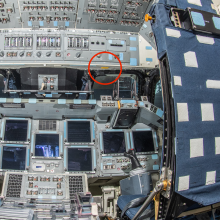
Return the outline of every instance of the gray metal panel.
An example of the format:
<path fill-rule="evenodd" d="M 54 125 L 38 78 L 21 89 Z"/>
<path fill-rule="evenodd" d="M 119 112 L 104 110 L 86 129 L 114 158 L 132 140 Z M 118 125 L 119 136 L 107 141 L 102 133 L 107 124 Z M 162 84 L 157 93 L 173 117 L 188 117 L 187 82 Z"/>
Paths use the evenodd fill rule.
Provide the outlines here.
<path fill-rule="evenodd" d="M 33 219 L 34 211 L 30 209 L 16 209 L 12 208 L 0 207 L 1 218 L 4 219 L 24 219 L 31 220 Z"/>
<path fill-rule="evenodd" d="M 28 1 L 19 0 L 19 6 L 20 10 L 21 18 L 23 22 L 23 28 L 33 28 L 31 27 L 38 28 L 40 27 L 45 28 L 55 28 L 62 27 L 75 28 L 76 15 L 77 11 L 78 4 L 78 0 L 74 0 L 66 1 L 64 5 L 64 1 L 42 1 L 38 2 L 34 1 L 34 5 L 31 1 L 28 5 Z M 68 20 L 68 24 L 69 25 L 65 24 L 65 18 L 67 22 Z"/>
<path fill-rule="evenodd" d="M 101 51 L 105 51 L 106 49 L 106 37 L 102 36 L 103 37 L 99 36 L 101 37 L 97 36 L 91 36 L 90 39 L 90 50 Z M 104 46 L 103 44 L 104 42 Z M 95 44 L 92 44 L 93 43 Z"/>
<path fill-rule="evenodd" d="M 1 22 L 0 27 L 1 29 L 18 28 L 22 28 L 22 21 L 20 17 L 20 9 L 18 3 L 18 1 L 12 0 L 6 2 L 5 0 L 4 0 L 2 1 L 1 2 L 1 10 L 2 8 L 0 15 L 0 20 Z"/>
<path fill-rule="evenodd" d="M 152 189 L 151 177 L 150 173 L 143 173 L 145 174 L 140 174 L 130 177 L 127 178 L 120 181 L 121 193 L 123 195 L 148 195 Z"/>
<path fill-rule="evenodd" d="M 77 23 L 76 28 L 89 29 L 113 30 L 117 30 L 133 32 L 138 32 L 144 20 L 145 14 L 149 11 L 149 7 L 148 7 L 150 3 L 143 0 L 137 1 L 133 1 L 130 3 L 126 0 L 121 1 L 122 0 L 84 0 L 79 2 L 77 18 Z"/>
<path fill-rule="evenodd" d="M 2 10 L 0 17 L 1 23 L 0 28 L 6 29 L 13 28 L 31 28 L 35 29 L 44 28 L 64 29 L 68 28 L 87 29 L 116 30 L 134 32 L 138 32 L 143 24 L 144 16 L 148 11 L 153 1 L 137 0 L 133 1 L 122 0 L 88 0 L 52 1 L 36 1 L 11 0 L 7 1 L 2 1 L 0 6 Z"/>
<path fill-rule="evenodd" d="M 16 63 L 21 67 L 40 65 L 45 64 L 59 67 L 61 64 L 70 66 L 80 65 L 87 69 L 89 60 L 97 53 L 103 51 L 108 51 L 114 53 L 121 61 L 124 65 L 132 67 L 139 66 L 139 36 L 136 34 L 132 34 L 120 32 L 99 31 L 79 30 L 75 31 L 65 30 L 31 30 L 21 29 L 23 30 L 16 29 L 5 33 L 0 33 L 0 52 L 0 65 L 4 65 L 4 67 L 13 63 L 13 68 Z M 120 67 L 118 61 L 114 56 L 105 53 L 95 57 L 93 60 L 92 65 L 107 65 L 109 66 L 114 65 L 116 69 Z M 74 40 L 74 47 L 69 47 L 69 40 L 70 38 Z M 78 46 L 75 41 L 80 37 L 80 43 Z M 87 38 L 87 43 L 82 43 L 86 40 Z M 151 58 L 156 59 L 156 56 Z M 133 58 L 134 62 L 131 61 Z"/>
<path fill-rule="evenodd" d="M 59 120 L 63 118 L 63 117 L 68 118 L 73 118 L 73 114 L 75 119 L 76 118 L 94 118 L 94 117 L 96 113 L 96 109 L 88 109 L 90 110 L 82 109 L 70 109 L 69 106 L 71 104 L 57 104 L 45 102 L 48 104 L 43 103 L 39 103 L 35 104 L 25 103 L 25 108 L 19 109 L 19 112 L 17 108 L 1 108 L 1 112 L 6 116 L 21 117 L 29 117 L 35 119 L 55 119 Z M 109 114 L 105 115 L 105 119 L 106 121 L 109 115 Z M 111 110 L 112 114 L 115 110 Z M 13 102 L 12 100 L 10 103 Z"/>
<path fill-rule="evenodd" d="M 81 192 L 85 193 L 88 192 L 88 187 L 87 178 L 86 174 L 80 174 L 58 173 L 53 174 L 45 173 L 26 173 L 10 172 L 6 172 L 4 181 L 3 185 L 2 196 L 6 196 L 7 189 L 8 185 L 9 177 L 10 174 L 19 174 L 23 176 L 22 181 L 22 185 L 20 197 L 23 198 L 34 198 L 39 200 L 44 199 L 49 199 L 53 201 L 54 200 L 69 199 L 69 177 L 74 176 L 74 177 L 79 176 L 83 177 L 82 178 L 82 187 L 83 191 Z M 58 183 L 61 183 L 61 188 L 58 188 Z M 62 191 L 62 196 L 57 194 Z M 31 191 L 31 195 L 28 195 L 28 191 Z M 36 179 L 30 180 L 29 178 L 38 178 Z M 34 192 L 38 192 L 36 194 L 32 193 Z M 54 177 L 55 179 L 57 178 L 58 179 L 54 181 Z"/>
<path fill-rule="evenodd" d="M 141 106 L 141 107 L 137 116 L 137 122 L 139 123 L 143 123 L 149 126 L 153 125 L 152 129 L 153 128 L 157 130 L 158 129 L 162 129 L 163 127 L 163 111 L 159 108 L 158 108 L 151 103 L 147 101 L 142 101 L 144 102 L 139 102 L 139 106 Z"/>
<path fill-rule="evenodd" d="M 106 155 L 102 153 L 103 149 L 103 143 L 102 132 L 107 130 L 108 131 L 124 131 L 125 133 L 126 151 L 128 151 L 132 147 L 131 143 L 130 134 L 131 129 L 106 129 L 105 124 L 96 124 L 96 136 L 95 147 L 100 159 L 100 171 L 99 171 L 101 176 L 110 176 L 108 175 L 117 176 L 122 176 L 129 175 L 129 173 L 131 169 L 131 162 L 128 158 L 123 156 L 123 154 L 110 154 Z M 140 163 L 147 173 L 148 170 L 149 171 L 157 172 L 159 168 L 159 159 L 157 155 L 157 151 L 156 151 L 149 154 L 147 153 L 138 153 L 137 156 Z M 150 129 L 149 127 L 143 124 L 136 124 L 133 129 L 141 129 L 139 128 L 146 129 L 146 128 Z M 156 146 L 157 144 L 156 135 L 154 138 L 155 144 Z"/>
<path fill-rule="evenodd" d="M 154 35 L 152 30 L 150 21 L 146 22 L 144 22 L 140 30 L 139 34 L 155 49 L 156 49 L 156 45 Z"/>
<path fill-rule="evenodd" d="M 107 41 L 107 50 L 110 51 L 126 51 L 126 41 L 124 41 L 121 39 L 111 39 Z"/>

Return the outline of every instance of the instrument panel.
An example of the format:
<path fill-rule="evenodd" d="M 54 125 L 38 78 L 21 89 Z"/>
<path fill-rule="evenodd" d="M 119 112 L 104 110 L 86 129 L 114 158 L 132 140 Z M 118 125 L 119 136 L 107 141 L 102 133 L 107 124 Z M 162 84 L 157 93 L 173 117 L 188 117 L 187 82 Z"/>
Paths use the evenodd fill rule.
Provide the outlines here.
<path fill-rule="evenodd" d="M 0 4 L 0 65 L 4 70 L 15 69 L 22 77 L 22 91 L 12 91 L 10 86 L 5 88 L 11 98 L 0 98 L 0 105 L 2 115 L 0 133 L 0 172 L 4 177 L 2 196 L 7 204 L 16 199 L 23 201 L 17 205 L 29 206 L 34 202 L 39 216 L 55 215 L 54 210 L 65 215 L 73 217 L 70 211 L 80 216 L 89 216 L 93 214 L 86 204 L 96 205 L 88 188 L 88 180 L 94 186 L 103 180 L 111 178 L 117 181 L 128 176 L 132 168 L 131 160 L 123 155 L 132 148 L 136 150 L 138 159 L 145 172 L 159 172 L 158 139 L 157 130 L 162 128 L 163 114 L 158 114 L 159 109 L 155 108 L 143 101 L 136 101 L 137 91 L 136 82 L 130 85 L 128 81 L 126 87 L 119 87 L 121 94 L 129 93 L 129 100 L 119 100 L 121 96 L 117 97 L 118 101 L 112 100 L 111 96 L 102 94 L 101 102 L 91 93 L 91 100 L 85 100 L 79 95 L 69 97 L 72 90 L 62 91 L 66 95 L 57 93 L 62 73 L 59 69 L 67 67 L 87 70 L 89 61 L 93 58 L 91 68 L 117 70 L 119 66 L 119 60 L 124 69 L 154 69 L 158 64 L 156 50 L 138 33 L 143 25 L 145 15 L 149 10 L 154 0 L 60 0 L 56 1 L 2 0 Z M 21 68 L 34 67 L 58 67 L 59 74 L 55 72 L 48 75 L 43 72 L 35 78 L 37 87 L 29 91 L 28 85 L 34 74 L 27 71 L 26 75 L 21 73 Z M 11 85 L 12 77 L 5 80 Z M 36 91 L 36 89 L 48 92 L 46 94 Z M 95 56 L 99 51 L 104 53 Z M 126 84 L 120 80 L 119 84 Z"/>
<path fill-rule="evenodd" d="M 150 44 L 138 35 L 144 21 L 144 16 L 148 11 L 153 1 L 139 0 L 134 0 L 130 1 L 126 0 L 121 1 L 117 0 L 97 0 L 41 1 L 25 1 L 3 0 L 0 4 L 0 64 L 8 65 L 13 64 L 30 66 L 30 64 L 35 65 L 65 65 L 69 66 L 73 65 L 83 66 L 87 66 L 89 61 L 96 53 L 104 51 L 113 53 L 117 56 L 115 57 L 110 54 L 104 53 L 97 56 L 93 59 L 92 65 L 106 65 L 119 66 L 116 57 L 118 57 L 123 65 L 124 68 L 129 67 L 140 67 L 153 68 L 158 64 L 156 51 Z M 141 41 L 144 48 L 139 46 L 139 42 Z"/>
<path fill-rule="evenodd" d="M 30 173 L 26 174 L 24 173 L 6 172 L 5 175 L 4 184 L 5 188 L 3 188 L 2 193 L 3 196 L 9 197 L 41 199 L 55 199 L 60 200 L 65 199 L 71 199 L 74 193 L 79 192 L 85 193 L 88 192 L 87 176 L 84 174 L 77 175 L 77 174 L 72 175 L 68 174 L 64 174 L 54 175 L 50 174 L 44 175 L 42 174 L 40 175 L 36 173 Z"/>
<path fill-rule="evenodd" d="M 145 125 L 139 123 L 132 129 L 106 129 L 105 125 L 97 123 L 90 119 L 70 119 L 57 121 L 55 120 L 33 120 L 25 118 L 4 118 L 2 121 L 1 136 L 2 138 L 0 146 L 1 155 L 0 162 L 2 171 L 14 170 L 26 172 L 38 172 L 44 175 L 48 175 L 60 173 L 84 173 L 90 176 L 117 175 L 127 175 L 131 169 L 131 163 L 129 159 L 122 154 L 132 148 L 136 149 L 138 158 L 141 164 L 146 171 L 159 169 L 158 160 L 158 149 L 156 131 Z M 148 147 L 141 149 L 144 140 L 149 142 Z M 134 139 L 132 135 L 135 131 L 139 133 L 138 139 Z M 137 147 L 133 143 L 142 140 Z M 148 139 L 144 139 L 143 135 L 148 135 Z M 145 133 L 141 136 L 141 132 Z"/>
<path fill-rule="evenodd" d="M 16 1 L 12 0 L 3 0 L 0 5 L 1 11 L 0 19 L 2 28 L 31 28 L 35 29 L 44 28 L 53 28 L 64 29 L 69 28 L 86 29 L 119 30 L 133 32 L 138 32 L 144 20 L 144 16 L 150 8 L 152 1 L 144 0 L 121 0 L 123 1 L 115 0 L 76 0 L 44 1 L 26 1 L 20 0 Z"/>
<path fill-rule="evenodd" d="M 104 34 L 96 33 L 92 33 L 88 31 L 78 31 L 74 32 L 70 31 L 54 31 L 46 32 L 42 30 L 34 31 L 14 30 L 7 33 L 0 33 L 0 42 L 5 42 L 0 45 L 0 63 L 7 61 L 7 63 L 18 61 L 21 64 L 30 63 L 34 63 L 36 64 L 44 62 L 54 64 L 56 61 L 56 64 L 62 63 L 71 64 L 68 62 L 88 65 L 88 63 L 95 54 L 102 51 L 108 51 L 116 55 L 124 65 L 131 65 L 135 66 L 139 65 L 139 36 L 135 34 L 131 35 L 124 33 L 108 33 Z M 105 63 L 114 64 L 118 64 L 118 60 L 112 54 L 104 53 L 97 56 L 93 59 L 93 63 L 105 65 Z M 155 64 L 152 61 L 152 66 Z M 151 56 L 149 52 L 149 57 Z"/>

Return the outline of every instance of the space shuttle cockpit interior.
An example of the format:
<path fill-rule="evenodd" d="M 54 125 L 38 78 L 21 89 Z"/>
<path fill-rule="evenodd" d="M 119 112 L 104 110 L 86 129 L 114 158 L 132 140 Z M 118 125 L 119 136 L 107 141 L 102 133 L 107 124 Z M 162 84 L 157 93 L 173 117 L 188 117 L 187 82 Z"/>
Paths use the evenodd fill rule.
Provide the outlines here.
<path fill-rule="evenodd" d="M 1 194 L 0 219 L 100 219 L 133 218 L 136 213 L 125 210 L 123 206 L 136 198 L 143 200 L 149 195 L 159 178 L 160 165 L 163 137 L 163 123 L 164 117 L 162 92 L 156 46 L 150 23 L 143 21 L 154 1 L 100 0 L 23 1 L 5 0 L 0 3 L 1 11 L 0 22 L 0 123 L 0 154 Z M 152 203 L 147 213 L 141 215 L 149 218 L 155 215 Z"/>
<path fill-rule="evenodd" d="M 175 71 L 171 58 L 177 57 L 174 53 L 170 55 L 167 48 L 176 42 L 162 40 L 162 28 L 167 37 L 179 39 L 181 35 L 207 30 L 205 26 L 201 31 L 198 26 L 199 10 L 186 9 L 176 0 L 41 0 L 0 0 L 0 193 L 0 219 L 23 219 L 36 220 L 53 219 L 86 220 L 171 219 L 170 212 L 176 217 L 182 212 L 173 212 L 170 201 L 173 197 L 175 181 L 175 146 L 179 143 L 175 135 L 175 126 L 177 114 L 173 99 L 181 93 L 181 90 L 174 94 L 175 85 L 182 86 L 181 78 L 171 78 L 171 71 Z M 200 0 L 184 0 L 190 2 L 200 2 Z M 193 16 L 197 16 L 193 23 Z"/>

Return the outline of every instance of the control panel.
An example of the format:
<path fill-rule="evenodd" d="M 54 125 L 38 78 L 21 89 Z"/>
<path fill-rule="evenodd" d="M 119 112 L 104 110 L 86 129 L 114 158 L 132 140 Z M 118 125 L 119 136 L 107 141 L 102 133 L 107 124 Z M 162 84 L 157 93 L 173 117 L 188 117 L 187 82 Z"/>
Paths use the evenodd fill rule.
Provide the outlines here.
<path fill-rule="evenodd" d="M 54 28 L 58 27 L 58 21 L 60 26 L 71 28 L 75 28 L 76 17 L 78 2 L 77 0 L 59 1 L 26 1 L 20 0 L 19 3 L 20 10 L 21 14 L 21 19 L 26 22 L 23 23 L 23 28 L 29 28 L 31 27 L 36 28 L 40 26 L 41 27 Z"/>
<path fill-rule="evenodd" d="M 18 36 L 7 35 L 9 36 L 5 36 L 4 43 L 5 41 L 4 48 L 6 50 L 13 50 L 15 48 L 19 50 L 26 49 L 32 49 L 33 45 L 33 37 L 32 35 L 26 36 L 22 36 L 16 35 Z"/>
<path fill-rule="evenodd" d="M 99 31 L 79 30 L 72 31 L 70 30 L 51 30 L 47 31 L 41 30 L 31 30 L 29 31 L 15 29 L 5 33 L 0 32 L 0 58 L 0 63 L 6 63 L 17 62 L 20 64 L 33 64 L 33 60 L 37 64 L 42 62 L 57 65 L 61 64 L 72 65 L 73 63 L 81 65 L 83 63 L 87 65 L 91 58 L 97 53 L 103 51 L 107 51 L 116 55 L 105 53 L 100 54 L 94 57 L 92 64 L 103 65 L 107 64 L 111 65 L 120 64 L 116 58 L 117 56 L 119 58 L 124 67 L 127 66 L 139 66 L 139 37 L 136 33 L 131 35 L 127 33 L 117 32 L 110 32 L 100 33 Z"/>
<path fill-rule="evenodd" d="M 37 35 L 36 48 L 37 50 L 56 49 L 61 49 L 61 38 L 58 34 L 58 36 L 49 36 Z M 40 57 L 39 55 L 38 57 Z"/>
<path fill-rule="evenodd" d="M 115 176 L 128 175 L 132 168 L 132 165 L 130 159 L 127 158 L 122 156 L 120 157 L 108 157 L 102 156 L 101 159 L 102 163 L 101 164 L 101 176 L 108 176 L 110 175 Z M 143 155 L 137 156 L 138 159 L 142 167 L 147 173 L 147 171 L 151 171 L 158 170 L 159 168 L 159 162 L 157 154 L 153 154 L 155 155 Z"/>
<path fill-rule="evenodd" d="M 122 109 L 136 109 L 139 107 L 140 114 L 150 114 L 158 118 L 161 110 L 152 105 L 142 96 L 142 101 L 128 100 L 112 101 L 112 96 L 101 96 L 101 101 L 97 102 L 103 113 L 108 112 L 110 108 L 115 109 L 108 123 L 99 123 L 103 120 L 81 119 L 49 120 L 37 120 L 26 118 L 6 117 L 0 120 L 2 125 L 0 135 L 1 140 L 0 149 L 0 158 L 1 172 L 5 174 L 3 195 L 7 197 L 46 199 L 65 199 L 74 198 L 76 192 L 88 193 L 87 178 L 112 177 L 121 178 L 128 175 L 132 168 L 131 159 L 127 157 L 124 153 L 135 148 L 137 158 L 143 168 L 147 172 L 158 172 L 159 168 L 159 159 L 158 151 L 157 134 L 155 129 L 140 122 L 135 123 L 132 127 L 114 129 L 114 119 L 120 121 L 120 117 L 117 116 L 119 104 Z M 43 75 L 44 77 L 39 77 L 39 84 L 47 84 L 51 86 L 51 80 L 55 84 L 57 77 L 56 75 Z M 121 121 L 126 120 L 126 114 Z M 106 106 L 100 106 L 107 102 Z M 139 104 L 145 104 L 141 108 Z"/>
<path fill-rule="evenodd" d="M 104 29 L 102 30 L 110 29 L 112 30 L 119 29 L 123 31 L 129 30 L 130 31 L 134 31 L 139 32 L 140 28 L 143 23 L 144 16 L 152 2 L 153 1 L 143 0 L 103 0 L 97 1 L 99 0 L 87 0 L 83 1 L 79 1 L 79 5 L 78 14 L 77 18 L 78 20 L 76 27 L 79 28 L 85 28 Z"/>
<path fill-rule="evenodd" d="M 129 158 L 124 156 L 124 152 L 130 149 L 135 149 L 136 151 L 137 157 L 142 167 L 147 171 L 154 171 L 159 169 L 158 147 L 156 133 L 149 127 L 141 123 L 137 123 L 132 129 L 108 129 L 105 125 L 101 124 L 96 124 L 96 136 L 97 138 L 95 146 L 99 155 L 100 161 L 100 176 L 118 176 L 129 175 L 129 173 L 132 169 L 132 164 Z M 145 150 L 137 148 L 133 141 L 137 141 L 139 146 L 145 145 L 148 146 Z M 149 135 L 149 140 L 143 139 L 142 141 L 142 135 Z M 134 136 L 132 132 L 138 132 L 138 137 Z M 108 97 L 102 96 L 102 100 Z"/>
<path fill-rule="evenodd" d="M 114 54 L 103 53 L 95 56 L 92 62 L 93 65 L 110 65 L 119 67 L 117 56 L 125 68 L 133 68 L 139 66 L 150 68 L 154 68 L 157 63 L 157 54 L 147 50 L 146 58 L 139 55 L 141 50 L 139 43 L 140 41 L 138 33 L 144 21 L 144 16 L 148 11 L 153 1 L 145 0 L 137 0 L 133 1 L 123 0 L 97 0 L 41 1 L 26 1 L 20 0 L 16 1 L 12 0 L 7 1 L 3 0 L 0 4 L 0 64 L 9 65 L 11 63 L 28 67 L 32 64 L 38 65 L 43 63 L 45 65 L 53 65 L 55 66 L 64 64 L 68 66 L 73 64 L 78 66 L 87 65 L 90 60 L 96 53 L 104 51 L 110 52 Z"/>
<path fill-rule="evenodd" d="M 158 173 L 159 169 L 159 159 L 157 140 L 157 130 L 162 128 L 163 118 L 163 112 L 146 100 L 138 101 L 142 91 L 142 83 L 148 70 L 154 69 L 158 63 L 157 53 L 139 33 L 145 17 L 155 0 L 18 0 L 0 0 L 0 64 L 4 78 L 5 88 L 4 92 L 10 95 L 6 98 L 2 96 L 0 105 L 2 116 L 0 120 L 0 174 L 4 176 L 3 186 L 1 195 L 4 204 L 8 207 L 21 207 L 35 213 L 35 219 L 55 218 L 55 214 L 60 218 L 89 219 L 98 218 L 98 196 L 92 195 L 94 187 L 110 184 L 117 185 L 120 180 L 128 176 L 135 161 L 124 152 L 136 151 L 136 155 L 144 171 Z M 124 66 L 122 76 L 109 91 L 103 93 L 99 86 L 95 88 L 94 84 L 87 77 L 88 65 L 92 58 L 91 72 L 97 71 L 96 77 L 115 77 L 120 67 Z M 110 204 L 110 213 L 115 205 Z M 101 211 L 107 214 L 102 206 Z M 132 69 L 137 72 L 132 73 Z"/>
<path fill-rule="evenodd" d="M 55 175 L 47 174 L 48 175 L 33 173 L 27 173 L 29 174 L 22 173 L 6 172 L 5 175 L 3 192 L 3 196 L 10 197 L 24 198 L 49 199 L 65 199 L 63 198 L 70 199 L 73 197 L 76 192 L 81 192 L 85 194 L 88 190 L 87 178 L 86 174 L 76 174 L 72 175 L 68 174 L 53 174 Z"/>
<path fill-rule="evenodd" d="M 124 152 L 134 148 L 137 152 L 137 156 L 141 164 L 147 171 L 159 169 L 159 165 L 157 137 L 155 130 L 141 123 L 137 123 L 132 129 L 112 129 L 106 128 L 112 124 L 100 124 L 90 119 L 86 120 L 80 119 L 71 119 L 59 121 L 53 120 L 33 120 L 22 118 L 5 118 L 0 121 L 3 125 L 1 132 L 2 141 L 0 145 L 0 162 L 2 171 L 11 170 L 27 171 L 33 173 L 45 175 L 60 174 L 67 172 L 74 174 L 79 173 L 84 173 L 89 176 L 108 175 L 114 175 L 118 176 L 127 174 L 132 168 L 130 159 L 124 156 Z M 12 132 L 19 135 L 11 136 Z M 102 98 L 108 99 L 108 96 L 102 96 Z M 148 139 L 143 139 L 143 136 L 147 136 Z M 145 150 L 145 142 L 148 141 Z"/>
<path fill-rule="evenodd" d="M 38 74 L 38 89 L 41 90 L 58 90 L 58 75 L 46 75 Z M 39 51 L 38 53 L 40 53 Z"/>
<path fill-rule="evenodd" d="M 3 0 L 0 4 L 0 20 L 2 28 L 24 28 L 37 29 L 41 28 L 76 29 L 88 29 L 117 30 L 135 32 L 139 31 L 143 23 L 145 14 L 148 12 L 153 1 L 147 0 L 78 0 L 44 1 L 37 1 L 9 0 L 7 1 Z"/>
<path fill-rule="evenodd" d="M 61 158 L 57 160 L 45 160 L 45 158 L 42 158 L 40 161 L 40 158 L 34 159 L 36 158 L 32 157 L 31 162 L 31 164 L 30 171 L 35 172 L 53 173 L 62 173 L 63 169 L 63 163 L 61 162 Z"/>

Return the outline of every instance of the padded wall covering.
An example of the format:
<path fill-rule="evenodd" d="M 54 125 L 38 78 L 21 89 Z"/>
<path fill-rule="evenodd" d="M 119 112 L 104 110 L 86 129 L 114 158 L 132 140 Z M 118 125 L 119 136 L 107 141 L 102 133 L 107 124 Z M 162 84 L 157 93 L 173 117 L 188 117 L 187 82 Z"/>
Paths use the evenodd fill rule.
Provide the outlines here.
<path fill-rule="evenodd" d="M 159 59 L 166 53 L 169 61 L 172 83 L 172 89 L 174 101 L 176 133 L 176 170 L 175 191 L 183 196 L 201 204 L 207 205 L 220 202 L 220 39 L 209 36 L 196 35 L 191 32 L 174 27 L 170 24 L 168 16 L 168 9 L 167 5 L 157 4 L 152 9 L 151 15 L 155 14 L 159 19 L 152 26 L 156 40 Z M 188 0 L 176 0 L 178 4 Z M 205 4 L 206 8 L 200 7 L 204 11 L 209 4 Z M 207 0 L 201 1 L 201 3 L 207 2 L 212 3 Z M 198 8 L 191 4 L 191 8 Z"/>

